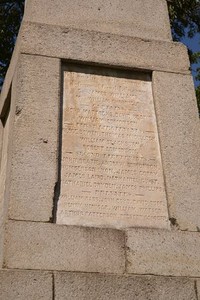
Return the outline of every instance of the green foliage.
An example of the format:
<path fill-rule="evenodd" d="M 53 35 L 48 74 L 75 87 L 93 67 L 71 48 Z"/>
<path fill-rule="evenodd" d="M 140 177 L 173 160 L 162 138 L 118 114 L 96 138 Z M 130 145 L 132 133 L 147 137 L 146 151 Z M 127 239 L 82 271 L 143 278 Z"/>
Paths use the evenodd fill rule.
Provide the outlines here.
<path fill-rule="evenodd" d="M 168 0 L 168 5 L 171 25 L 173 38 L 176 41 L 181 41 L 183 37 L 192 38 L 198 33 L 200 33 L 200 0 Z M 189 56 L 190 58 L 190 62 L 193 68 L 194 68 L 193 64 L 200 64 L 200 51 L 194 52 L 190 49 L 188 49 Z M 200 83 L 196 90 L 197 102 L 200 114 Z M 200 82 L 200 69 L 198 66 L 195 70 L 196 74 L 195 79 Z"/>
<path fill-rule="evenodd" d="M 198 0 L 168 0 L 168 4 L 170 17 L 170 21 L 172 30 L 173 38 L 178 41 L 183 37 L 188 36 L 186 37 L 192 38 L 198 32 L 200 32 L 200 1 Z M 187 28 L 187 34 L 185 30 L 185 29 Z"/>
<path fill-rule="evenodd" d="M 3 0 L 0 0 L 0 87 L 1 87 L 5 75 L 10 61 L 15 42 L 21 21 L 23 13 L 24 5 L 24 0 L 11 0 L 7 1 Z"/>
<path fill-rule="evenodd" d="M 196 91 L 197 103 L 199 111 L 199 116 L 200 114 L 200 84 L 196 89 Z"/>

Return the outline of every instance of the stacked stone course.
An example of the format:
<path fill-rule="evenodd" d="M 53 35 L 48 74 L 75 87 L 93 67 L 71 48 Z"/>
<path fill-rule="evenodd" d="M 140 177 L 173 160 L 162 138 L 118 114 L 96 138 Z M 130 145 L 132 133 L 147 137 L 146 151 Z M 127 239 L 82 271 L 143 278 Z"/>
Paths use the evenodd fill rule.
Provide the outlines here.
<path fill-rule="evenodd" d="M 200 300 L 200 157 L 200 137 L 199 122 L 192 78 L 189 69 L 189 61 L 186 48 L 182 44 L 172 42 L 166 0 L 113 0 L 93 0 L 72 1 L 28 0 L 22 24 L 15 49 L 2 91 L 0 101 L 2 148 L 1 178 L 0 187 L 0 264 L 0 300 L 29 299 L 59 300 L 64 299 L 99 299 L 106 300 L 153 299 Z M 158 129 L 164 174 L 170 225 L 168 229 L 146 228 L 131 228 L 120 230 L 112 228 L 99 228 L 59 225 L 55 223 L 55 190 L 59 180 L 58 163 L 59 156 L 60 120 L 63 67 L 69 62 L 98 66 L 149 72 L 152 76 L 153 93 Z M 9 113 L 6 125 L 2 122 Z"/>

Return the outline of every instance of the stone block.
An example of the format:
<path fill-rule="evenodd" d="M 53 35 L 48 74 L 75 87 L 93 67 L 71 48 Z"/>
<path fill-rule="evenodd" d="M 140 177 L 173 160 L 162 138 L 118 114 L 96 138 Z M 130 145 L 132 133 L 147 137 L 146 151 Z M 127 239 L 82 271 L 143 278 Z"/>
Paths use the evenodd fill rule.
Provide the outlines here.
<path fill-rule="evenodd" d="M 112 1 L 106 0 L 81 0 L 67 0 L 69 1 L 59 0 L 55 1 L 51 0 L 29 0 L 27 2 L 24 19 L 28 21 L 47 24 L 57 25 L 74 28 L 80 28 L 84 30 L 105 32 L 110 33 L 151 39 L 170 40 L 171 36 L 167 6 L 165 0 L 145 0 L 141 1 L 133 0 L 125 0 L 122 2 L 119 0 Z"/>
<path fill-rule="evenodd" d="M 164 172 L 165 176 L 170 218 L 175 225 L 181 229 L 186 230 L 198 231 L 200 227 L 200 220 L 199 216 L 200 208 L 200 155 L 200 127 L 193 82 L 191 76 L 176 74 L 157 72 L 153 72 L 153 89 L 160 141 Z"/>
<path fill-rule="evenodd" d="M 62 226 L 48 223 L 9 221 L 7 231 L 5 253 L 5 263 L 8 268 L 31 269 L 58 270 L 91 272 L 114 273 L 123 273 L 125 264 L 124 253 L 124 234 L 118 230 L 108 229 L 82 228 L 70 226 Z"/>
<path fill-rule="evenodd" d="M 67 60 L 82 61 L 89 64 L 94 63 L 104 65 L 114 66 L 128 69 L 132 68 L 146 70 L 160 70 L 172 72 L 180 72 L 189 73 L 189 66 L 190 66 L 186 47 L 179 43 L 160 41 L 155 41 L 109 34 L 105 33 L 92 32 L 56 26 L 31 23 L 29 22 L 24 22 L 22 28 L 21 34 L 22 36 L 21 51 L 24 53 L 43 55 L 61 58 Z"/>
<path fill-rule="evenodd" d="M 200 257 L 199 253 L 200 245 L 200 233 L 194 232 L 185 232 L 161 230 L 143 229 L 131 229 L 127 231 L 127 269 L 128 273 L 141 274 L 145 274 L 181 276 L 192 276 L 190 277 L 200 276 Z"/>
<path fill-rule="evenodd" d="M 47 300 L 52 300 L 52 274 L 46 272 L 38 271 L 29 271 L 7 270 L 0 270 L 0 298 L 3 300 L 34 300 L 38 299 Z"/>
<path fill-rule="evenodd" d="M 57 181 L 58 131 L 60 80 L 60 64 L 59 59 L 27 55 L 21 55 L 18 70 L 17 83 L 15 87 L 16 96 L 15 107 L 15 117 L 13 135 L 12 164 L 10 194 L 10 203 L 9 217 L 13 219 L 42 221 L 48 221 L 52 215 L 53 200 L 55 183 Z"/>
<path fill-rule="evenodd" d="M 0 160 L 0 265 L 2 265 L 3 242 L 4 234 L 4 224 L 6 217 L 7 213 L 6 204 L 6 196 L 5 198 L 6 190 L 6 181 L 8 174 L 7 175 L 8 155 L 8 146 L 10 138 L 9 133 L 10 135 L 10 127 L 9 129 L 10 121 L 9 123 L 10 116 L 8 116 L 7 120 L 2 129 L 2 146 Z M 0 121 L 1 125 L 2 125 L 1 119 Z"/>
<path fill-rule="evenodd" d="M 196 282 L 196 288 L 197 300 L 199 300 L 200 298 L 200 279 L 197 279 Z"/>
<path fill-rule="evenodd" d="M 13 133 L 13 123 L 15 112 L 15 103 L 14 105 L 15 97 L 15 86 L 17 71 L 15 71 L 13 75 L 12 84 L 6 98 L 4 101 L 0 115 L 1 117 L 0 124 L 1 122 L 1 147 L 0 158 L 1 156 L 0 163 L 0 266 L 4 265 L 3 264 L 3 253 L 4 235 L 5 223 L 7 219 L 8 211 L 9 194 L 10 190 L 9 188 L 10 184 L 10 180 L 11 160 L 12 145 Z"/>
<path fill-rule="evenodd" d="M 156 299 L 163 300 L 173 299 L 180 300 L 196 300 L 194 285 L 194 280 L 183 278 L 172 278 L 148 276 L 117 276 L 101 274 L 65 273 L 55 273 L 55 299 L 58 300 L 80 300 L 84 299 L 91 300 L 133 300 L 152 300 Z"/>

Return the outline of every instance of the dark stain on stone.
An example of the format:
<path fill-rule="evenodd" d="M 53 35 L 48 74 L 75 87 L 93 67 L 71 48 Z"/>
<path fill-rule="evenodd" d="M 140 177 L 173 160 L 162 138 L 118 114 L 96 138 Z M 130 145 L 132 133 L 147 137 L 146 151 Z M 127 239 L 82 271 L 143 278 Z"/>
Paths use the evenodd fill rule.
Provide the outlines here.
<path fill-rule="evenodd" d="M 20 116 L 20 114 L 22 110 L 23 109 L 18 106 L 16 106 L 15 114 L 18 116 L 19 114 Z"/>
<path fill-rule="evenodd" d="M 44 143 L 47 144 L 48 143 L 48 139 L 41 138 L 40 140 Z"/>
<path fill-rule="evenodd" d="M 172 218 L 169 218 L 170 221 L 172 226 L 179 227 L 178 223 L 176 218 L 170 217 Z"/>

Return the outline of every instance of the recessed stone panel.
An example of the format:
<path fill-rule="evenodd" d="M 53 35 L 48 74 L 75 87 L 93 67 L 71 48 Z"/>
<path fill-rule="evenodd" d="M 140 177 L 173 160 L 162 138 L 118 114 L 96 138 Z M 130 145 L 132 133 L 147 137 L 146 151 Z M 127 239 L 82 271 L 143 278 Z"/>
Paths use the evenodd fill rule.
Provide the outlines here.
<path fill-rule="evenodd" d="M 121 228 L 137 226 L 144 227 L 168 227 L 168 214 L 157 128 L 153 101 L 151 77 L 149 74 L 112 70 L 105 68 L 81 67 L 69 66 L 64 73 L 63 113 L 62 130 L 61 181 L 61 190 L 58 204 L 57 223 L 71 225 L 100 226 Z"/>

